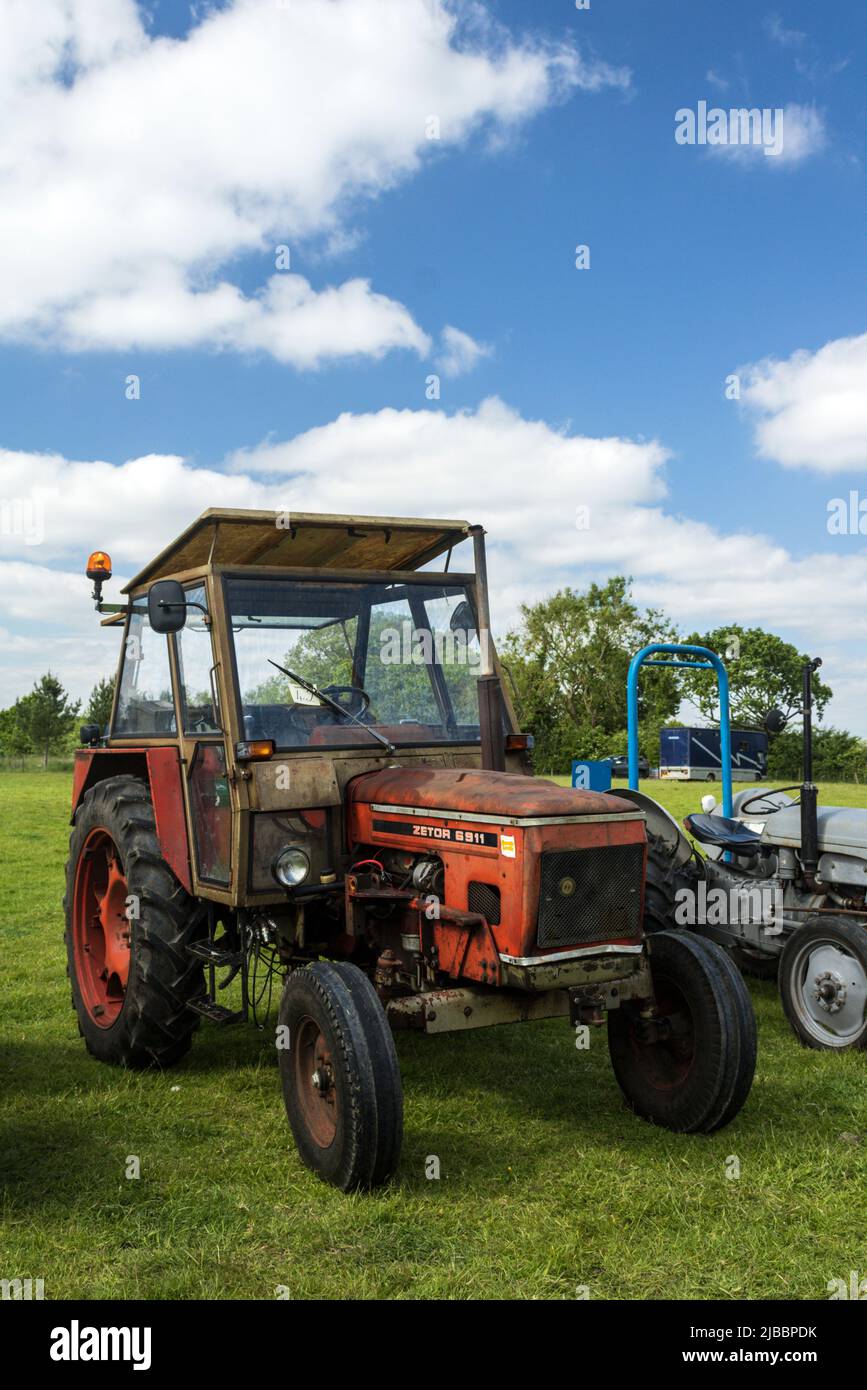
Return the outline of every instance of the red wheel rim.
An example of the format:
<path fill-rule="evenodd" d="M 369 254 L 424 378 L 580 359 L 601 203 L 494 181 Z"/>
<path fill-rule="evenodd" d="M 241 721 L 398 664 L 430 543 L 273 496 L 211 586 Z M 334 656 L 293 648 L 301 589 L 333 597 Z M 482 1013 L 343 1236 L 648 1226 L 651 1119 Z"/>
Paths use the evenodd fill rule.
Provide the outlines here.
<path fill-rule="evenodd" d="M 130 955 L 130 924 L 127 914 L 128 885 L 118 850 L 110 834 L 104 828 L 94 828 L 87 837 L 77 865 L 73 895 L 72 933 L 74 963 L 81 999 L 90 1016 L 99 1027 L 110 1028 L 116 1020 L 123 1005 L 129 973 Z"/>
<path fill-rule="evenodd" d="M 649 1042 L 642 1041 L 639 1033 L 634 1026 L 631 1030 L 631 1041 L 633 1053 L 639 1061 L 649 1086 L 657 1090 L 673 1090 L 683 1085 L 692 1067 L 695 1051 L 695 1030 L 691 1011 L 682 992 L 668 978 L 658 977 L 654 980 L 658 1018 L 672 1027 L 671 1035 Z"/>
<path fill-rule="evenodd" d="M 305 1015 L 300 1021 L 291 1044 L 294 1060 L 295 1088 L 304 1122 L 311 1137 L 320 1148 L 328 1148 L 333 1141 L 337 1130 L 337 1093 L 331 1054 L 326 1039 L 317 1022 Z"/>

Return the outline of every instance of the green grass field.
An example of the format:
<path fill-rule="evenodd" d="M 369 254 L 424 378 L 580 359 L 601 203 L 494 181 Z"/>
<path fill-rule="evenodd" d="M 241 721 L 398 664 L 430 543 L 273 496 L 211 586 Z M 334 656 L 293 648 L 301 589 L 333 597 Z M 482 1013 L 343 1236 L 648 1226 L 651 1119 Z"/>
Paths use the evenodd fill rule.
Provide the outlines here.
<path fill-rule="evenodd" d="M 564 1021 L 435 1038 L 404 1036 L 397 1039 L 405 1089 L 406 1135 L 398 1177 L 388 1189 L 350 1198 L 324 1186 L 300 1165 L 284 1119 L 272 1033 L 202 1026 L 189 1057 L 173 1072 L 135 1075 L 101 1066 L 88 1057 L 78 1036 L 64 969 L 62 902 L 70 775 L 50 772 L 0 775 L 2 1058 L 0 1114 L 0 1278 L 44 1278 L 46 1298 L 273 1298 L 280 1287 L 292 1298 L 573 1298 L 582 1284 L 593 1298 L 824 1298 L 828 1279 L 867 1272 L 867 1055 L 834 1056 L 801 1050 L 783 1020 L 773 985 L 751 983 L 761 1033 L 758 1072 L 748 1104 L 729 1128 L 711 1137 L 680 1136 L 652 1128 L 626 1112 L 609 1066 L 604 1031 L 593 1032 L 590 1051 L 579 1052 Z M 677 816 L 697 806 L 703 788 L 653 782 L 644 789 L 661 795 Z M 866 793 L 857 787 L 824 787 L 822 801 L 858 804 Z M 426 1158 L 440 1159 L 440 1180 L 425 1178 Z M 130 1155 L 140 1158 L 140 1179 L 124 1176 Z M 732 1155 L 740 1161 L 740 1178 L 726 1178 Z"/>

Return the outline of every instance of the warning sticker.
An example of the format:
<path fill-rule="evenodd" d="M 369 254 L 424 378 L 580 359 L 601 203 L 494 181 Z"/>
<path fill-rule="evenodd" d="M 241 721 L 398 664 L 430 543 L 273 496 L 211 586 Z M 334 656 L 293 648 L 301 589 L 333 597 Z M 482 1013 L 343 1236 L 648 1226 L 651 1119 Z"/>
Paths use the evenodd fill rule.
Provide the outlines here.
<path fill-rule="evenodd" d="M 514 859 L 516 856 L 516 845 L 515 836 L 511 834 L 500 833 L 500 852 L 502 856 Z"/>

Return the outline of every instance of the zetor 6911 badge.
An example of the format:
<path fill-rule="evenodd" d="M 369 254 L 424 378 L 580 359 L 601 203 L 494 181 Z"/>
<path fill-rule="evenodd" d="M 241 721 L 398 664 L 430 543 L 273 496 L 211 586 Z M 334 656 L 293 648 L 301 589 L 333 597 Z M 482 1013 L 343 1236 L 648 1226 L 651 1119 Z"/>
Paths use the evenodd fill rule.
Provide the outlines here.
<path fill-rule="evenodd" d="M 573 1027 L 606 1023 L 613 1073 L 631 1109 L 676 1132 L 711 1132 L 736 1116 L 750 1089 L 755 1061 L 755 1022 L 743 980 L 722 948 L 693 934 L 644 930 L 646 858 L 677 831 L 649 798 L 568 790 L 529 774 L 530 737 L 519 732 L 491 639 L 483 530 L 466 522 L 209 510 L 126 586 L 123 605 L 102 602 L 111 560 L 97 551 L 87 564 L 98 609 L 123 632 L 111 727 L 85 726 L 76 758 L 66 904 L 67 961 L 81 1033 L 96 1058 L 127 1067 L 169 1066 L 185 1055 L 201 1018 L 224 1024 L 256 1016 L 275 977 L 283 981 L 276 1040 L 285 1105 L 300 1156 L 319 1176 L 345 1189 L 381 1184 L 396 1170 L 402 1138 L 402 1090 L 392 1030 L 446 1031 L 561 1016 Z M 453 551 L 473 555 L 469 573 L 452 569 Z M 232 981 L 235 1010 L 219 999 Z"/>

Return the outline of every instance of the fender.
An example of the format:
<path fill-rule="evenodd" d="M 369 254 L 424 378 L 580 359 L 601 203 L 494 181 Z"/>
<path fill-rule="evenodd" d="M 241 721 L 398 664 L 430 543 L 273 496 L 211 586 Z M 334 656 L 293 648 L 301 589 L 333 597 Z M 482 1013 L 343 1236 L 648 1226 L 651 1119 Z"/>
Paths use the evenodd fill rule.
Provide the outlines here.
<path fill-rule="evenodd" d="M 124 773 L 144 778 L 149 784 L 153 803 L 157 837 L 163 857 L 175 876 L 189 894 L 193 893 L 179 750 L 175 747 L 155 747 L 144 749 L 80 749 L 75 752 L 71 821 L 86 790 L 109 777 Z"/>

